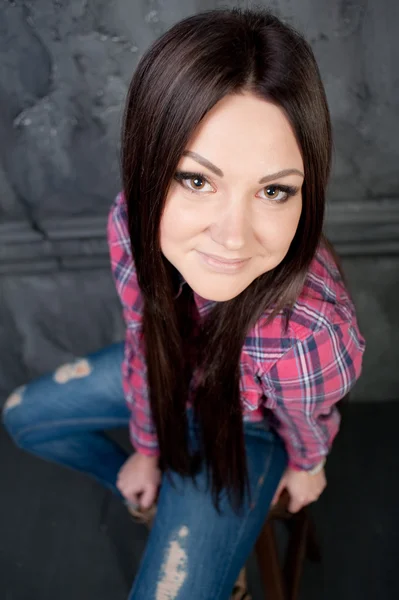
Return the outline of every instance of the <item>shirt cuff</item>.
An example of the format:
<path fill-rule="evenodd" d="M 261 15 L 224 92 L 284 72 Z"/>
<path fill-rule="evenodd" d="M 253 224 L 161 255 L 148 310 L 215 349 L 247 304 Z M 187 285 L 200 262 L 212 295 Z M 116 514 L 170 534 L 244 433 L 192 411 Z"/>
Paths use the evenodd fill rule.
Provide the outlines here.
<path fill-rule="evenodd" d="M 159 457 L 160 453 L 158 448 L 151 448 L 144 446 L 139 445 L 137 444 L 133 444 L 134 447 L 136 451 L 140 454 L 150 457 Z"/>

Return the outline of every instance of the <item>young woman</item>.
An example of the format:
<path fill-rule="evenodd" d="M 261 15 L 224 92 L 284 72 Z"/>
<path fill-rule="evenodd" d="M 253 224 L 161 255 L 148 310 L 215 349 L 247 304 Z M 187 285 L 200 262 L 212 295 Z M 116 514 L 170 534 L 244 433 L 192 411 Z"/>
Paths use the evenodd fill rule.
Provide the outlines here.
<path fill-rule="evenodd" d="M 126 320 L 126 340 L 74 361 L 16 390 L 5 405 L 4 423 L 17 444 L 34 454 L 90 474 L 126 501 L 147 509 L 157 501 L 157 516 L 129 599 L 226 599 L 272 505 L 286 487 L 292 513 L 318 498 L 326 485 L 324 463 L 340 425 L 336 403 L 348 393 L 360 375 L 364 342 L 357 325 L 355 311 L 331 249 L 322 232 L 326 189 L 330 172 L 332 140 L 330 118 L 325 94 L 313 52 L 301 35 L 268 12 L 235 9 L 210 11 L 180 21 L 155 42 L 142 58 L 134 74 L 128 94 L 122 136 L 123 189 L 112 205 L 108 222 L 108 237 L 113 275 Z M 136 451 L 129 457 L 103 433 L 105 429 L 129 424 L 132 443 Z"/>

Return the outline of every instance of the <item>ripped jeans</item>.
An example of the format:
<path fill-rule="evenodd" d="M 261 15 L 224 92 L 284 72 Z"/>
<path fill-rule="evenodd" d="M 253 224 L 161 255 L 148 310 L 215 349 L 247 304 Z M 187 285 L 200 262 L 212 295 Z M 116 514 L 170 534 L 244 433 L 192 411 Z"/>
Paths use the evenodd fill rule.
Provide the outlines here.
<path fill-rule="evenodd" d="M 244 428 L 251 498 L 246 497 L 240 513 L 236 515 L 223 493 L 220 516 L 215 510 L 206 481 L 206 472 L 201 468 L 194 482 L 175 473 L 162 479 L 156 517 L 128 600 L 227 600 L 240 570 L 245 563 L 258 536 L 269 509 L 270 503 L 287 463 L 287 454 L 282 440 L 266 421 L 258 423 L 244 422 Z M 124 398 L 121 371 L 124 342 L 111 345 L 74 361 L 19 388 L 8 398 L 3 411 L 3 423 L 18 446 L 40 457 L 89 474 L 122 499 L 116 485 L 118 471 L 129 456 L 104 434 L 105 430 L 128 425 L 130 413 Z M 198 438 L 189 410 L 190 443 L 195 445 Z"/>

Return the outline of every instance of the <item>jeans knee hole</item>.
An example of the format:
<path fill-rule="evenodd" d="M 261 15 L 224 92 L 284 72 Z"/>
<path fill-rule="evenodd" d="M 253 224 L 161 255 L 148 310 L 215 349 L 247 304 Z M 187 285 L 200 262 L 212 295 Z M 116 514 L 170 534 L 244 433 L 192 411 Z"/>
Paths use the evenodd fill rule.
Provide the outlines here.
<path fill-rule="evenodd" d="M 83 378 L 88 376 L 92 370 L 90 365 L 87 359 L 80 359 L 76 361 L 71 363 L 67 363 L 59 367 L 55 372 L 53 377 L 54 381 L 60 384 L 64 384 L 73 379 Z"/>
<path fill-rule="evenodd" d="M 186 552 L 178 540 L 172 540 L 169 545 L 162 568 L 162 577 L 157 586 L 156 595 L 156 600 L 174 600 L 177 596 L 187 576 L 187 556 Z M 186 526 L 182 526 L 178 532 L 178 538 L 181 540 L 188 536 L 189 530 Z"/>
<path fill-rule="evenodd" d="M 10 409 L 14 408 L 22 403 L 23 395 L 24 389 L 25 391 L 26 386 L 22 386 L 18 388 L 7 398 L 7 399 L 4 405 L 4 411 L 10 410 Z"/>

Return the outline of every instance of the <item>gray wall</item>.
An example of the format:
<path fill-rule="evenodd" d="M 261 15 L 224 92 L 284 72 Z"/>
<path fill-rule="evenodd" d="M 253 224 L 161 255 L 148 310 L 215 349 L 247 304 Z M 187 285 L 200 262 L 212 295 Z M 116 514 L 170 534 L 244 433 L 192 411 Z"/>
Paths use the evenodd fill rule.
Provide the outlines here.
<path fill-rule="evenodd" d="M 123 338 L 123 320 L 109 270 L 105 233 L 106 216 L 110 203 L 120 186 L 118 160 L 121 114 L 129 80 L 142 53 L 155 38 L 182 17 L 211 7 L 252 5 L 248 2 L 231 2 L 180 0 L 31 0 L 0 1 L 0 404 L 14 387 L 76 355 L 81 355 Z M 399 44 L 397 40 L 399 4 L 394 0 L 371 1 L 282 0 L 262 3 L 299 28 L 311 42 L 318 61 L 329 100 L 335 135 L 334 169 L 330 187 L 327 231 L 344 260 L 362 328 L 368 342 L 363 375 L 352 396 L 359 400 L 385 400 L 399 396 L 399 320 L 395 303 L 399 289 L 399 130 L 398 109 L 399 85 Z"/>

